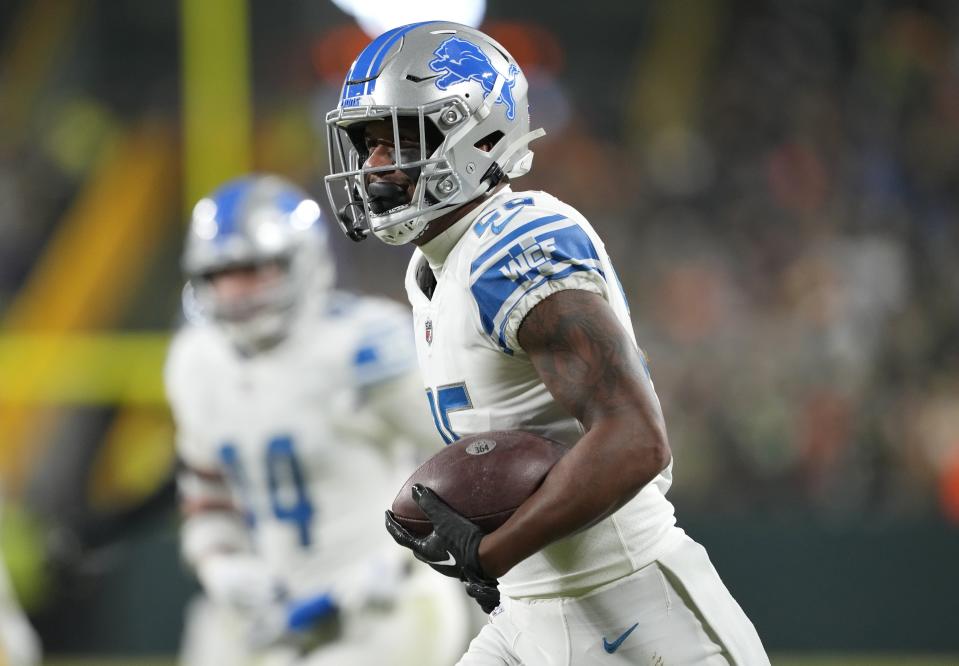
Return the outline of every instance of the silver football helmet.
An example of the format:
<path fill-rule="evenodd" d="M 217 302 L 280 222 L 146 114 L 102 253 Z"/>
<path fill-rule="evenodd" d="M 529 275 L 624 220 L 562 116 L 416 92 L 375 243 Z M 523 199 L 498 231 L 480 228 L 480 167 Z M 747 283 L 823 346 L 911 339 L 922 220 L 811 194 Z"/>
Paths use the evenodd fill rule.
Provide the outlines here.
<path fill-rule="evenodd" d="M 328 196 L 346 235 L 354 240 L 363 240 L 370 232 L 388 244 L 403 244 L 419 236 L 432 220 L 484 194 L 504 177 L 517 178 L 530 170 L 533 155 L 527 144 L 546 133 L 541 129 L 530 131 L 526 79 L 516 62 L 502 46 L 478 30 L 456 23 L 436 21 L 403 26 L 389 31 L 372 41 L 358 56 L 347 75 L 337 108 L 326 115 L 331 174 L 325 178 Z M 365 135 L 367 125 L 376 121 L 387 121 L 393 129 L 391 164 L 375 166 L 367 164 L 370 152 Z M 374 174 L 401 171 L 416 185 L 409 191 L 385 185 Z M 401 121 L 414 130 L 419 144 L 411 148 L 408 140 L 400 141 Z"/>
<path fill-rule="evenodd" d="M 181 264 L 188 281 L 184 291 L 184 310 L 189 318 L 204 318 L 220 326 L 235 345 L 245 352 L 251 353 L 274 345 L 286 336 L 297 317 L 308 305 L 322 303 L 333 284 L 334 270 L 319 205 L 301 189 L 277 176 L 253 175 L 229 181 L 195 204 Z M 246 298 L 227 301 L 217 295 L 213 280 L 218 273 L 232 269 L 262 267 L 268 263 L 279 269 L 278 276 Z"/>

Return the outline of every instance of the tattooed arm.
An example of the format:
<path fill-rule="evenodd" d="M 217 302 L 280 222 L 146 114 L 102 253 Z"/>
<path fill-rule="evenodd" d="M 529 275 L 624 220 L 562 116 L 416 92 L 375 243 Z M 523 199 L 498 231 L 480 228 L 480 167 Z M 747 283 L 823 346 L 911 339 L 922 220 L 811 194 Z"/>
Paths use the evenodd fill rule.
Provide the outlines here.
<path fill-rule="evenodd" d="M 542 485 L 501 528 L 483 538 L 479 550 L 482 569 L 490 576 L 499 577 L 515 565 L 552 542 L 601 521 L 629 501 L 669 463 L 670 455 L 662 413 L 642 363 L 640 352 L 607 303 L 596 294 L 580 290 L 564 290 L 545 299 L 531 310 L 519 328 L 518 339 L 554 398 L 584 425 L 587 434 L 555 465 Z"/>

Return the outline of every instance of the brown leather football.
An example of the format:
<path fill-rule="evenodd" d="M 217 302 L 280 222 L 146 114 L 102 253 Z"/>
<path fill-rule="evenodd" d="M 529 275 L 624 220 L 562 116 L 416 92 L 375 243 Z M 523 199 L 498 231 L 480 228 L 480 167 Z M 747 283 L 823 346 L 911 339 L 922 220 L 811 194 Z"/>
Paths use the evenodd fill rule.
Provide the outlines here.
<path fill-rule="evenodd" d="M 411 486 L 419 483 L 434 490 L 446 503 L 487 532 L 491 532 L 503 524 L 522 503 L 537 490 L 552 467 L 568 449 L 564 444 L 524 431 L 493 431 L 465 437 L 444 448 L 418 468 L 405 483 L 393 502 L 392 510 L 398 522 L 414 535 L 423 536 L 433 530 L 430 522 L 412 499 Z"/>

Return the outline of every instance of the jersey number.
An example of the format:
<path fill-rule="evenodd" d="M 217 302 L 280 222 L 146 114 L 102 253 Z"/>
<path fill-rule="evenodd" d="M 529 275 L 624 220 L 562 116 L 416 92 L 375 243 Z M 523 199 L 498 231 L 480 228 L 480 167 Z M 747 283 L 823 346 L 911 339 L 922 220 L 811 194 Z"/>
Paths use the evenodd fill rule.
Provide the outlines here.
<path fill-rule="evenodd" d="M 265 461 L 271 509 L 276 519 L 292 523 L 296 527 L 301 545 L 306 547 L 312 544 L 311 530 L 314 514 L 314 508 L 308 494 L 302 467 L 296 454 L 293 440 L 288 436 L 279 436 L 270 440 L 265 453 Z M 256 518 L 250 500 L 249 482 L 235 446 L 229 443 L 220 448 L 220 456 L 232 483 L 236 488 L 245 505 L 244 516 L 249 526 L 255 528 Z"/>
<path fill-rule="evenodd" d="M 434 422 L 444 442 L 448 445 L 459 439 L 459 435 L 452 430 L 448 414 L 452 412 L 467 410 L 473 408 L 465 383 L 460 383 L 437 387 L 435 397 L 432 389 L 426 389 L 427 396 Z"/>
<path fill-rule="evenodd" d="M 505 227 L 520 213 L 525 206 L 533 205 L 535 201 L 530 197 L 523 197 L 519 198 L 515 198 L 505 203 L 502 207 L 485 214 L 478 220 L 474 226 L 474 233 L 481 238 L 487 229 L 491 229 L 494 235 L 500 234 Z"/>

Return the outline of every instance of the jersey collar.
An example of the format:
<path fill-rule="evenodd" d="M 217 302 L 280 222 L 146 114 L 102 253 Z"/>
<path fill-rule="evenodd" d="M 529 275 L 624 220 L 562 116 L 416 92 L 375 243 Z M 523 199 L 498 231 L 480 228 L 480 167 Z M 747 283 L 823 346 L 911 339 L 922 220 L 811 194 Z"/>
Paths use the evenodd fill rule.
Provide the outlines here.
<path fill-rule="evenodd" d="M 435 272 L 441 269 L 451 251 L 476 219 L 483 213 L 489 209 L 490 205 L 502 195 L 513 192 L 507 184 L 491 196 L 487 202 L 471 211 L 447 229 L 427 243 L 419 247 L 420 251 L 426 257 L 431 269 Z"/>

